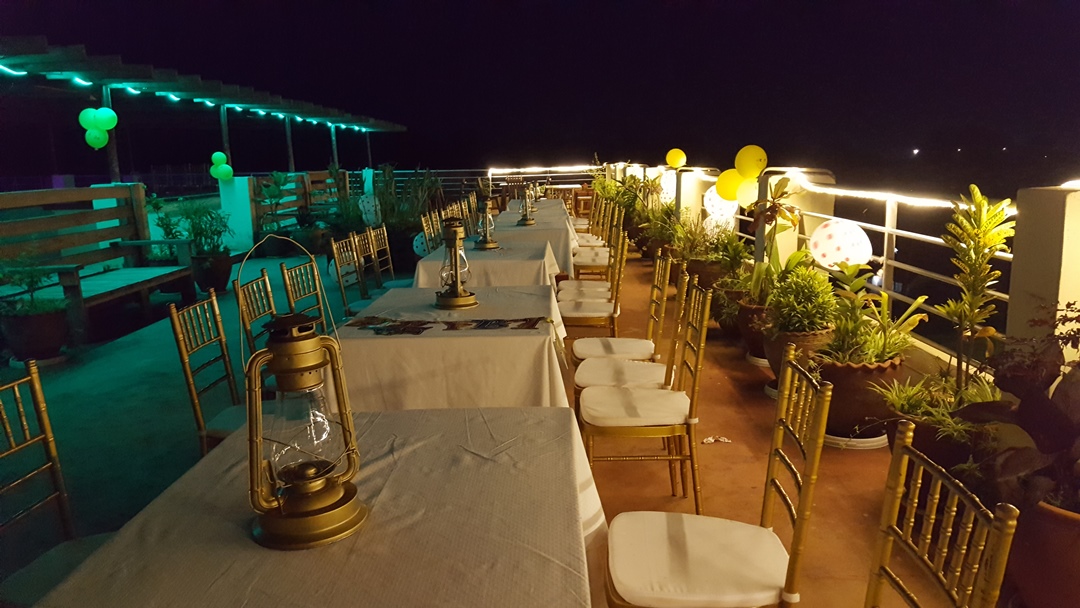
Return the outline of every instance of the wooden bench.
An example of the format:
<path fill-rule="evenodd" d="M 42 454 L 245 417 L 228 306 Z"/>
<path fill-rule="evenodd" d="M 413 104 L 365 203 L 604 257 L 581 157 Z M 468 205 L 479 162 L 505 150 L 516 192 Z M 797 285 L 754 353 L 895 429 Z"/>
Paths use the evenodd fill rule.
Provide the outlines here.
<path fill-rule="evenodd" d="M 191 261 L 191 240 L 150 240 L 145 201 L 145 190 L 143 184 L 118 184 L 104 187 L 59 189 L 0 193 L 0 262 L 10 265 L 25 254 L 34 264 L 56 274 L 57 280 L 37 290 L 34 297 L 66 298 L 73 345 L 83 344 L 87 338 L 88 308 L 137 293 L 146 315 L 149 311 L 149 293 L 167 284 L 175 285 L 187 303 L 195 300 Z M 152 245 L 172 245 L 177 251 L 177 266 L 148 266 L 148 254 Z M 19 296 L 22 292 L 14 285 L 0 286 L 0 299 Z"/>

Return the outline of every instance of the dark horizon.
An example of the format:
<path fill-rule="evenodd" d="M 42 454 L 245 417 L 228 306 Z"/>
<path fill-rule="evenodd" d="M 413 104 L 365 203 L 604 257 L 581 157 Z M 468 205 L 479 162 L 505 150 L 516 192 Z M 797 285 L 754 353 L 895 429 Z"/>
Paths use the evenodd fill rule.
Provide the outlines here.
<path fill-rule="evenodd" d="M 277 4 L 10 2 L 0 5 L 0 35 L 45 35 L 52 45 L 84 44 L 91 55 L 119 54 L 126 63 L 148 63 L 402 124 L 410 131 L 372 136 L 373 161 L 405 168 L 481 168 L 494 165 L 540 165 L 625 160 L 660 165 L 668 148 L 682 147 L 692 165 L 728 168 L 740 146 L 754 142 L 769 151 L 771 164 L 832 168 L 843 184 L 957 195 L 972 181 L 996 197 L 1013 196 L 1018 187 L 1054 185 L 1080 175 L 1080 120 L 1069 101 L 1080 93 L 1080 59 L 1071 44 L 1080 9 L 1062 4 L 923 2 L 831 3 L 827 8 L 784 2 L 595 2 L 543 1 L 436 3 L 405 0 L 340 6 Z M 0 176 L 106 173 L 104 155 L 85 146 L 76 116 L 100 90 L 76 91 L 61 80 L 52 83 L 68 95 L 46 100 L 10 96 L 11 77 L 0 78 Z M 216 110 L 117 92 L 113 99 L 121 119 L 117 133 L 122 171 L 148 171 L 155 166 L 205 163 L 220 143 Z M 234 167 L 241 173 L 285 168 L 285 144 L 280 121 L 242 113 L 230 117 Z M 305 125 L 294 130 L 298 169 L 324 169 L 331 155 L 327 128 Z M 342 164 L 350 169 L 367 164 L 363 135 L 347 132 L 338 137 Z"/>

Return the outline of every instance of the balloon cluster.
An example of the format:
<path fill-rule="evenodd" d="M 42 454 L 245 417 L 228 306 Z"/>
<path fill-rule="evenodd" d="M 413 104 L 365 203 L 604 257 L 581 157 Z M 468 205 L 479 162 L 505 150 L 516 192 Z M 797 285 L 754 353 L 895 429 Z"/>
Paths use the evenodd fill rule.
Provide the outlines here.
<path fill-rule="evenodd" d="M 218 151 L 213 153 L 211 157 L 212 165 L 209 172 L 211 176 L 219 180 L 227 180 L 232 179 L 234 172 L 231 166 L 226 163 L 228 159 L 225 153 Z"/>
<path fill-rule="evenodd" d="M 78 119 L 81 126 L 86 129 L 85 138 L 86 143 L 96 150 L 105 147 L 109 140 L 108 131 L 116 127 L 118 120 L 117 114 L 109 107 L 100 108 L 85 108 L 80 113 Z"/>
<path fill-rule="evenodd" d="M 735 160 L 735 168 L 723 171 L 717 178 L 716 191 L 719 196 L 728 201 L 736 201 L 745 208 L 757 202 L 758 187 L 757 178 L 767 165 L 767 155 L 761 147 L 754 145 L 743 146 L 737 154 Z"/>

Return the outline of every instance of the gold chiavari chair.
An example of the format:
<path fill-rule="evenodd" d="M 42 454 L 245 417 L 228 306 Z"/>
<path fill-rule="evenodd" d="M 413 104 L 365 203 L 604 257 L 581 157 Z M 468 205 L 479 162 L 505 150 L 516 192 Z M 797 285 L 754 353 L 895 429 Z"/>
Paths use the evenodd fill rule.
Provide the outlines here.
<path fill-rule="evenodd" d="M 358 255 L 355 234 L 351 234 L 347 238 L 339 240 L 331 240 L 331 246 L 337 280 L 340 290 L 345 316 L 351 316 L 357 313 L 363 305 L 351 302 L 346 289 L 354 285 L 358 285 L 361 299 L 370 298 L 363 274 L 363 265 L 362 256 Z"/>
<path fill-rule="evenodd" d="M 303 314 L 314 313 L 318 319 L 315 324 L 322 327 L 322 333 L 328 333 L 331 327 L 327 320 L 327 314 L 323 307 L 324 299 L 323 290 L 317 266 L 314 261 L 309 261 L 288 269 L 284 262 L 280 266 L 290 312 L 296 314 Z M 306 307 L 300 308 L 302 300 L 307 300 Z"/>
<path fill-rule="evenodd" d="M 388 271 L 391 281 L 395 280 L 392 258 L 385 223 L 378 228 L 367 227 L 367 233 L 371 248 L 372 263 L 377 287 L 382 288 L 386 282 L 383 278 L 383 273 Z"/>
<path fill-rule="evenodd" d="M 795 606 L 799 600 L 799 580 L 832 387 L 827 383 L 818 383 L 796 363 L 794 345 L 786 346 L 767 472 L 760 525 L 690 514 L 663 512 L 627 512 L 614 517 L 609 530 L 607 592 L 610 606 L 700 605 L 705 606 Z M 793 528 L 789 552 L 773 530 L 773 516 L 777 501 L 784 508 Z M 797 464 L 783 447 L 789 438 L 797 449 L 802 462 Z M 795 487 L 790 495 L 783 478 L 790 477 Z"/>
<path fill-rule="evenodd" d="M 999 503 L 991 514 L 976 497 L 946 471 L 913 447 L 914 423 L 901 420 L 895 439 L 880 522 L 879 534 L 864 606 L 874 608 L 880 606 L 884 587 L 887 582 L 911 607 L 923 606 L 891 567 L 893 546 L 899 546 L 934 581 L 953 606 L 969 608 L 994 608 L 997 604 L 1019 512 L 1012 504 Z"/>
<path fill-rule="evenodd" d="M 698 514 L 703 513 L 696 447 L 697 404 L 700 375 L 704 362 L 704 351 L 712 292 L 693 285 L 688 288 L 685 329 L 677 336 L 682 348 L 676 347 L 675 353 L 681 352 L 681 356 L 674 356 L 674 378 L 669 387 L 601 386 L 588 387 L 581 391 L 579 411 L 586 451 L 590 464 L 597 460 L 632 461 L 665 460 L 669 463 L 673 496 L 677 493 L 677 464 L 682 463 L 682 484 L 684 497 L 688 495 L 687 468 L 693 481 L 695 509 Z M 657 437 L 666 439 L 667 454 L 643 456 L 595 456 L 593 446 L 595 437 L 641 438 Z"/>
<path fill-rule="evenodd" d="M 646 361 L 659 360 L 659 343 L 663 333 L 667 308 L 669 279 L 673 263 L 671 256 L 659 256 L 655 258 L 653 278 L 648 296 L 646 334 L 644 338 L 634 338 L 586 337 L 575 340 L 572 349 L 572 361 L 577 364 L 588 358 L 607 358 Z M 603 297 L 610 297 L 610 291 L 590 290 L 560 290 L 557 297 L 559 301 L 570 299 L 596 299 L 598 294 Z M 676 266 L 677 274 L 682 275 L 682 260 Z"/>
<path fill-rule="evenodd" d="M 59 521 L 59 530 L 64 540 L 5 578 L 0 584 L 0 606 L 32 606 L 112 535 L 104 534 L 77 538 L 53 432 L 46 405 L 43 388 L 36 362 L 29 359 L 26 363 L 27 376 L 0 386 L 0 423 L 5 441 L 0 446 L 0 494 L 5 500 L 5 508 L 0 510 L 0 534 L 23 527 L 32 515 L 54 509 Z M 39 484 L 36 479 L 48 480 Z M 34 446 L 41 446 L 40 454 Z M 34 530 L 45 530 L 39 526 Z"/>
<path fill-rule="evenodd" d="M 606 239 L 610 236 L 609 232 L 611 227 L 612 217 L 615 212 L 617 205 L 605 199 L 599 199 L 594 206 L 593 212 L 590 216 L 591 221 L 588 231 L 577 235 L 579 248 L 598 247 L 606 246 Z"/>
<path fill-rule="evenodd" d="M 216 296 L 211 288 L 208 299 L 178 311 L 173 303 L 169 305 L 169 315 L 199 435 L 201 453 L 205 455 L 209 450 L 234 431 L 240 428 L 246 420 L 246 408 L 242 405 L 235 380 Z M 209 421 L 205 421 L 201 397 L 222 382 L 226 382 L 230 392 L 232 406 L 226 408 Z M 217 364 L 221 364 L 221 375 L 208 380 L 200 379 L 200 374 L 210 371 Z M 199 356 L 201 362 L 193 366 L 192 357 L 207 348 L 206 353 Z"/>
<path fill-rule="evenodd" d="M 249 352 L 253 353 L 259 349 L 258 340 L 268 333 L 266 329 L 256 330 L 254 327 L 257 321 L 266 317 L 273 318 L 276 314 L 276 310 L 272 295 L 271 284 L 266 269 L 262 269 L 260 277 L 243 284 L 239 284 L 239 279 L 233 280 L 233 286 L 237 299 L 240 315 L 240 321 L 245 337 Z M 213 307 L 217 307 L 215 298 Z"/>
<path fill-rule="evenodd" d="M 569 301 L 557 302 L 565 327 L 601 327 L 607 329 L 610 337 L 618 337 L 618 317 L 620 313 L 619 306 L 628 240 L 623 234 L 614 246 L 614 250 L 609 261 L 610 266 L 608 275 L 613 277 L 612 281 L 611 298 L 607 301 Z"/>
<path fill-rule="evenodd" d="M 573 269 L 576 278 L 605 275 L 609 274 L 607 266 L 609 264 L 613 247 L 622 237 L 621 227 L 624 210 L 620 209 L 613 213 L 619 229 L 607 240 L 613 245 L 601 247 L 581 248 L 573 255 Z"/>
<path fill-rule="evenodd" d="M 595 197 L 595 191 L 590 187 L 585 187 L 573 190 L 573 204 L 575 211 L 574 215 L 579 218 L 585 218 L 590 216 Z M 575 224 L 575 228 L 580 230 L 579 226 Z"/>

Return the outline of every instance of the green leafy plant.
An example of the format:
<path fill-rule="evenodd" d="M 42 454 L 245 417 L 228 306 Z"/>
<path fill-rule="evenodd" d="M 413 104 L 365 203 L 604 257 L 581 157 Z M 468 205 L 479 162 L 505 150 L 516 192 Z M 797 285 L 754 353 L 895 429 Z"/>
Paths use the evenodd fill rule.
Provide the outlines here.
<path fill-rule="evenodd" d="M 973 375 L 964 390 L 957 390 L 954 377 L 946 372 L 937 374 L 925 377 L 912 384 L 911 379 L 882 384 L 872 384 L 871 388 L 885 399 L 886 404 L 903 416 L 925 422 L 937 428 L 937 437 L 965 443 L 972 441 L 974 433 L 979 429 L 978 425 L 963 419 L 955 414 L 966 404 L 1000 400 L 1001 392 L 982 375 Z"/>
<path fill-rule="evenodd" d="M 678 222 L 678 214 L 673 204 L 662 204 L 646 208 L 644 214 L 645 220 L 641 225 L 643 232 L 643 237 L 656 243 L 665 244 L 670 244 L 674 241 L 675 226 Z"/>
<path fill-rule="evenodd" d="M 218 209 L 214 209 L 192 202 L 185 202 L 181 207 L 179 214 L 183 234 L 185 238 L 192 240 L 193 254 L 201 256 L 208 256 L 228 254 L 228 250 L 225 246 L 223 241 L 225 236 L 234 234 L 228 223 L 229 216 Z"/>
<path fill-rule="evenodd" d="M 729 276 L 734 277 L 745 270 L 747 262 L 752 261 L 752 248 L 732 229 L 722 229 L 716 234 L 709 260 L 720 262 L 725 273 Z"/>
<path fill-rule="evenodd" d="M 165 209 L 164 201 L 154 193 L 149 193 L 146 199 L 146 206 L 156 213 L 153 224 L 161 230 L 163 239 L 172 240 L 185 238 L 179 217 L 169 212 Z M 149 258 L 159 260 L 176 260 L 176 255 L 171 245 L 153 245 L 150 251 Z M 182 197 L 177 201 L 183 201 Z"/>
<path fill-rule="evenodd" d="M 52 279 L 53 272 L 40 266 L 30 253 L 25 252 L 16 258 L 4 261 L 0 266 L 0 282 L 17 286 L 25 292 L 15 297 L 0 300 L 0 313 L 10 316 L 21 316 L 48 313 L 63 310 L 67 307 L 67 298 L 50 298 L 37 296 L 36 292 Z"/>
<path fill-rule="evenodd" d="M 801 249 L 794 251 L 785 261 L 781 262 L 776 237 L 787 230 L 797 228 L 800 221 L 800 212 L 798 208 L 783 202 L 793 194 L 788 190 L 789 178 L 783 178 L 772 184 L 767 199 L 756 201 L 752 206 L 753 219 L 749 229 L 755 233 L 760 227 L 765 226 L 764 245 L 764 260 L 756 263 L 749 277 L 747 286 L 748 300 L 750 304 L 764 305 L 777 282 L 786 274 L 798 267 L 812 265 L 812 257 L 808 251 Z"/>
<path fill-rule="evenodd" d="M 419 229 L 420 225 L 420 215 L 430 209 L 442 206 L 443 200 L 442 184 L 439 178 L 427 170 L 423 171 L 417 170 L 399 184 L 395 177 L 393 165 L 385 164 L 375 173 L 373 188 L 379 211 L 381 221 L 391 228 L 403 230 Z"/>
<path fill-rule="evenodd" d="M 827 276 L 811 267 L 798 266 L 785 275 L 775 286 L 769 294 L 766 304 L 768 308 L 768 325 L 772 332 L 810 332 L 828 329 L 834 321 L 837 311 L 837 304 L 832 287 Z"/>
<path fill-rule="evenodd" d="M 869 270 L 870 266 L 841 263 L 839 269 L 832 272 L 839 307 L 834 327 L 833 341 L 820 354 L 824 359 L 838 363 L 883 363 L 897 357 L 910 346 L 912 332 L 919 323 L 929 318 L 925 313 L 916 312 L 928 296 L 919 296 L 897 319 L 892 317 L 890 299 L 888 293 L 875 294 L 868 291 L 867 286 L 872 273 L 863 271 Z"/>
<path fill-rule="evenodd" d="M 269 206 L 270 210 L 260 216 L 260 225 L 263 231 L 276 232 L 281 229 L 281 222 L 279 218 L 280 206 L 287 193 L 287 189 L 290 179 L 289 174 L 276 171 L 271 173 L 269 180 L 261 182 L 260 191 L 257 198 L 261 204 Z"/>

